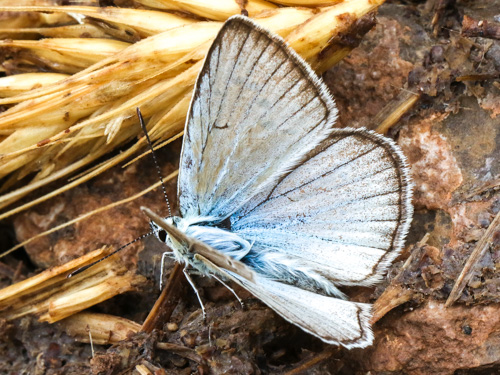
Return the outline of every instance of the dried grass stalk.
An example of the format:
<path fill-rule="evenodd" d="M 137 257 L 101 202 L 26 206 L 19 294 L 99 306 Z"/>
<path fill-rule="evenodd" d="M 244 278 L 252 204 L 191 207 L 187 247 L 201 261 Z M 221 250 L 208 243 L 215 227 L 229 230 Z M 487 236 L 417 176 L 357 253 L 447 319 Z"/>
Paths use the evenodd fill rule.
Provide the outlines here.
<path fill-rule="evenodd" d="M 3 0 L 1 5 L 3 9 L 0 18 L 0 28 L 21 28 L 38 27 L 64 25 L 74 23 L 76 23 L 73 17 L 65 13 L 34 13 L 26 11 L 25 8 L 31 4 L 23 1 L 23 7 L 20 7 L 18 0 L 9 1 Z M 7 7 L 16 7 L 17 9 L 21 8 L 23 12 L 8 12 L 4 9 Z"/>
<path fill-rule="evenodd" d="M 0 39 L 29 40 L 34 39 L 38 39 L 42 37 L 50 38 L 77 38 L 81 37 L 92 38 L 112 38 L 114 37 L 105 32 L 102 28 L 89 23 L 84 24 L 70 25 L 64 26 L 33 28 L 8 28 L 0 29 Z M 117 37 L 117 39 L 132 42 L 131 38 L 122 39 Z"/>
<path fill-rule="evenodd" d="M 139 39 L 147 37 L 180 26 L 196 22 L 194 19 L 160 11 L 151 10 L 107 7 L 68 6 L 18 7 L 10 7 L 0 6 L 0 11 L 15 11 L 21 8 L 25 11 L 36 12 L 55 12 L 56 15 L 61 12 L 70 13 L 80 22 L 89 22 L 100 27 L 103 31 L 120 39 L 126 38 L 127 40 L 131 37 L 125 37 L 116 30 L 121 30 L 130 35 L 137 35 Z"/>
<path fill-rule="evenodd" d="M 129 43 L 110 39 L 70 38 L 48 38 L 36 41 L 16 40 L 5 40 L 0 43 L 0 47 L 4 55 L 18 55 L 17 59 L 37 65 L 45 67 L 57 72 L 71 74 L 76 73 L 106 58 L 114 55 L 129 46 Z"/>
<path fill-rule="evenodd" d="M 343 2 L 345 0 L 272 0 L 273 3 L 282 4 L 280 5 L 297 6 L 311 7 L 330 6 L 339 3 Z"/>
<path fill-rule="evenodd" d="M 194 22 L 158 34 L 136 43 L 66 79 L 30 92 L 0 100 L 0 104 L 17 104 L 0 115 L 0 177 L 7 177 L 0 191 L 6 191 L 20 179 L 35 174 L 30 183 L 0 197 L 0 208 L 6 207 L 28 193 L 57 179 L 71 174 L 141 134 L 135 114 L 135 108 L 140 107 L 145 118 L 149 120 L 147 125 L 154 142 L 161 142 L 181 132 L 195 79 L 201 66 L 201 62 L 213 38 L 221 26 L 221 22 Z M 293 8 L 279 8 L 261 12 L 255 19 L 264 26 L 281 35 L 320 72 L 343 57 L 350 51 L 340 40 L 360 18 L 376 9 L 383 1 L 351 0 L 331 7 L 315 9 Z M 81 182 L 104 170 L 125 160 L 140 149 L 144 143 L 141 138 L 134 146 L 78 179 L 67 186 L 37 200 L 3 214 L 1 218 L 24 209 Z M 203 1 L 222 19 L 227 18 L 225 13 L 217 7 L 227 3 Z M 186 0 L 175 4 L 190 4 L 194 7 L 200 4 Z"/>
<path fill-rule="evenodd" d="M 121 263 L 118 257 L 111 257 L 99 263 L 84 273 L 75 275 L 70 279 L 66 279 L 69 273 L 101 257 L 106 254 L 106 250 L 102 248 L 60 266 L 49 269 L 33 277 L 0 290 L 0 319 L 12 320 L 30 314 L 38 315 L 40 321 L 46 321 L 52 323 L 58 321 L 114 296 L 135 289 L 146 281 L 144 277 L 137 275 Z"/>
<path fill-rule="evenodd" d="M 136 2 L 149 7 L 158 9 L 185 12 L 200 17 L 213 20 L 223 21 L 232 16 L 241 13 L 243 9 L 247 11 L 250 17 L 254 17 L 263 11 L 277 8 L 277 6 L 269 2 L 262 0 L 249 0 L 244 2 L 240 2 L 232 0 L 214 0 L 210 1 L 204 0 L 136 0 Z"/>

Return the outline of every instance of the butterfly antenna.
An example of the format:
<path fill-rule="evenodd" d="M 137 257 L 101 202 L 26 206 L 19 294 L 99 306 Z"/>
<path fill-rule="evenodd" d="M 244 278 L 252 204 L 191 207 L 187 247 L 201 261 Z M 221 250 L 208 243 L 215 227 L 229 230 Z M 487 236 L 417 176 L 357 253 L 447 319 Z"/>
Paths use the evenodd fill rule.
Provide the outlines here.
<path fill-rule="evenodd" d="M 140 110 L 137 106 L 136 110 L 140 123 L 142 129 L 145 135 L 153 157 L 154 162 L 161 185 L 165 200 L 167 205 L 169 218 L 170 217 L 172 216 L 170 205 L 167 194 L 164 182 L 162 177 L 161 172 L 158 161 L 157 160 L 154 149 L 147 130 Z"/>
<path fill-rule="evenodd" d="M 132 244 L 149 236 L 153 234 L 153 232 L 149 232 L 140 236 L 132 241 L 122 246 L 116 250 L 92 263 L 89 264 L 77 269 L 69 274 L 68 274 L 67 278 L 70 278 L 82 272 L 99 263 L 120 251 Z"/>

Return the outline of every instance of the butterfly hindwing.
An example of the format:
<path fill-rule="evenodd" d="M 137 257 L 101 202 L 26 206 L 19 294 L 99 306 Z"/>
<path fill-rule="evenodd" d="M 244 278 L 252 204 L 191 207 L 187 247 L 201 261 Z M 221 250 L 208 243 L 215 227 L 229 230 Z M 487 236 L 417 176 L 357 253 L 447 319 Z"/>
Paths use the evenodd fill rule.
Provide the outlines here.
<path fill-rule="evenodd" d="M 412 209 L 408 170 L 403 155 L 392 141 L 378 134 L 361 129 L 335 129 L 330 137 L 314 150 L 285 177 L 273 186 L 256 196 L 231 217 L 231 229 L 253 244 L 250 262 L 264 273 L 268 270 L 284 273 L 289 269 L 302 268 L 301 277 L 316 274 L 318 278 L 324 277 L 337 285 L 370 285 L 380 280 L 383 272 L 400 251 L 411 221 Z"/>
<path fill-rule="evenodd" d="M 252 279 L 247 278 L 236 272 L 231 271 L 203 256 L 195 255 L 198 260 L 203 263 L 210 272 L 220 275 L 235 282 L 250 292 L 274 310 L 285 319 L 326 342 L 337 345 L 341 345 L 347 348 L 364 347 L 370 344 L 374 338 L 369 322 L 371 315 L 371 305 L 364 303 L 357 303 L 315 293 L 297 287 L 272 280 L 255 273 Z"/>
<path fill-rule="evenodd" d="M 364 347 L 371 344 L 373 340 L 373 335 L 369 321 L 371 317 L 371 304 L 357 303 L 315 293 L 295 286 L 282 283 L 257 275 L 256 280 L 250 281 L 233 272 L 227 271 L 231 279 L 245 288 L 288 321 L 328 343 L 343 346 L 347 348 Z"/>
<path fill-rule="evenodd" d="M 336 116 L 335 106 L 325 86 L 315 75 L 307 64 L 278 37 L 263 29 L 245 17 L 233 17 L 225 23 L 210 49 L 197 81 L 186 125 L 178 183 L 178 190 L 180 209 L 183 217 L 199 216 L 225 219 L 266 185 L 277 179 L 301 157 L 320 143 L 330 132 Z"/>

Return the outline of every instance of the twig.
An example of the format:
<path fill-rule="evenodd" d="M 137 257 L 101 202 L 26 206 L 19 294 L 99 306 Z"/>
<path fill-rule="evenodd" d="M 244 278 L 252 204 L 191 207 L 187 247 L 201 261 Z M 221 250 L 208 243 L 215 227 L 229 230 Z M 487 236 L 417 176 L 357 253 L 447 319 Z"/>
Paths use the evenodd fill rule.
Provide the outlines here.
<path fill-rule="evenodd" d="M 144 322 L 141 330 L 148 333 L 156 329 L 161 328 L 161 326 L 166 320 L 167 322 L 176 306 L 183 289 L 184 289 L 185 278 L 183 276 L 183 267 L 178 263 L 176 263 L 165 288 L 163 290 L 149 314 Z"/>
<path fill-rule="evenodd" d="M 411 300 L 414 294 L 413 290 L 407 289 L 402 287 L 399 281 L 402 279 L 407 269 L 417 260 L 421 259 L 425 250 L 425 246 L 431 234 L 427 233 L 414 247 L 410 255 L 401 268 L 398 274 L 391 283 L 373 305 L 373 313 L 371 323 L 373 324 L 379 320 L 390 311 L 398 306 Z"/>
<path fill-rule="evenodd" d="M 180 356 L 191 360 L 198 363 L 202 363 L 204 362 L 203 358 L 192 349 L 184 346 L 175 344 L 162 342 L 156 343 L 156 348 L 169 351 L 176 354 Z"/>
<path fill-rule="evenodd" d="M 446 307 L 451 306 L 460 296 L 463 290 L 471 278 L 478 262 L 483 256 L 491 244 L 493 235 L 500 229 L 500 212 L 499 212 L 482 237 L 477 243 L 475 248 L 470 256 L 456 281 L 452 290 L 445 304 Z"/>
<path fill-rule="evenodd" d="M 435 9 L 433 18 L 431 22 L 431 25 L 433 29 L 433 33 L 436 37 L 438 32 L 438 27 L 437 27 L 444 14 L 447 7 L 451 7 L 456 5 L 456 0 L 438 0 Z"/>
<path fill-rule="evenodd" d="M 297 367 L 285 373 L 285 375 L 291 375 L 306 374 L 309 369 L 317 364 L 326 360 L 331 357 L 334 353 L 338 351 L 338 347 L 329 347 L 312 358 L 301 364 Z"/>
<path fill-rule="evenodd" d="M 382 134 L 387 134 L 390 128 L 396 124 L 400 120 L 402 116 L 406 113 L 413 107 L 420 97 L 420 95 L 407 90 L 402 90 L 402 93 L 396 98 L 387 104 L 375 117 L 374 122 L 377 125 L 375 129 L 378 132 Z"/>
<path fill-rule="evenodd" d="M 480 37 L 499 40 L 500 38 L 500 24 L 492 23 L 485 20 L 476 20 L 464 14 L 462 25 L 462 35 L 468 37 Z"/>

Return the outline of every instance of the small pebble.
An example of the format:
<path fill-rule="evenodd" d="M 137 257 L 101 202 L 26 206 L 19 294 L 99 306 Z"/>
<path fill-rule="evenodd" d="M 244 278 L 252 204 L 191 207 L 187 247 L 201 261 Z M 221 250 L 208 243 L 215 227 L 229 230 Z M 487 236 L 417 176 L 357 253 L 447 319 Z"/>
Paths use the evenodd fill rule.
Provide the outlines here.
<path fill-rule="evenodd" d="M 167 322 L 167 329 L 172 332 L 177 331 L 179 327 L 178 326 L 176 323 L 169 322 L 168 324 Z"/>
<path fill-rule="evenodd" d="M 431 48 L 430 55 L 431 61 L 434 63 L 442 62 L 444 59 L 444 48 L 441 46 L 434 46 Z"/>
<path fill-rule="evenodd" d="M 478 221 L 479 225 L 483 228 L 486 228 L 490 225 L 491 221 L 491 215 L 487 212 L 480 212 L 478 216 Z"/>

